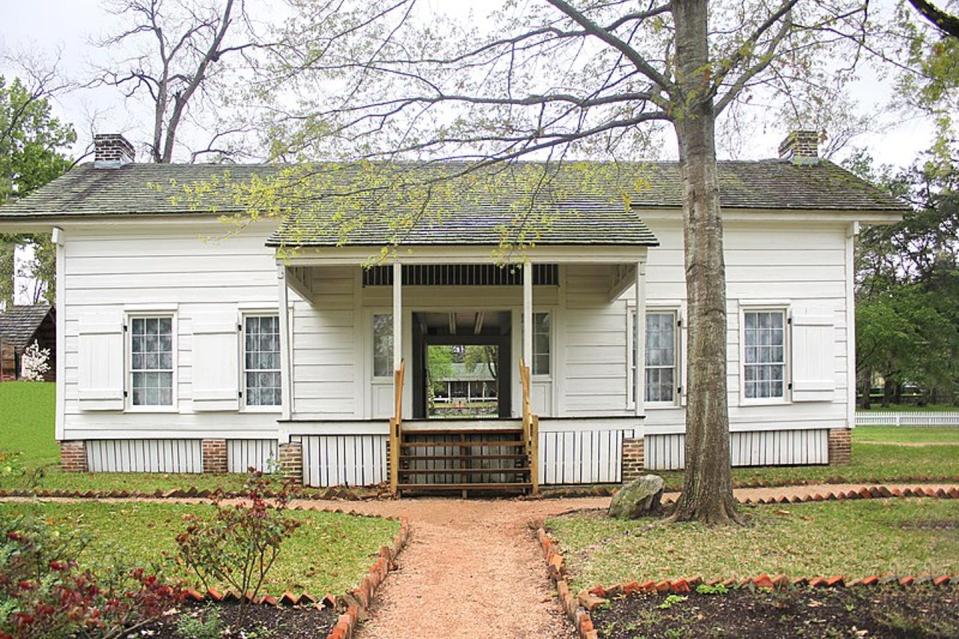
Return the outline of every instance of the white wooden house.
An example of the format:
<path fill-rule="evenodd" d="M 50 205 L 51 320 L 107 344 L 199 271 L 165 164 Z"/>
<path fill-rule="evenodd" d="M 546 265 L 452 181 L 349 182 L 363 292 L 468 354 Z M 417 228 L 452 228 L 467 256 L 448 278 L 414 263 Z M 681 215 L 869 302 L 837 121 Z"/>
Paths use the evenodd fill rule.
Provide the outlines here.
<path fill-rule="evenodd" d="M 558 209 L 555 221 L 514 270 L 500 268 L 494 253 L 504 215 L 492 202 L 479 211 L 465 205 L 444 223 L 412 230 L 387 264 L 364 268 L 384 240 L 374 223 L 346 242 L 294 228 L 298 222 L 258 223 L 230 236 L 214 212 L 166 196 L 154 185 L 208 180 L 223 173 L 223 166 L 136 164 L 129 144 L 118 135 L 97 136 L 97 161 L 78 167 L 30 196 L 0 208 L 0 232 L 50 231 L 57 246 L 57 435 L 65 468 L 90 471 L 211 472 L 265 468 L 273 458 L 309 485 L 398 483 L 399 487 L 493 487 L 527 489 L 531 485 L 619 482 L 646 469 L 683 467 L 686 316 L 679 173 L 675 163 L 649 163 L 649 186 L 632 197 L 631 208 L 597 206 L 575 216 Z M 853 255 L 859 226 L 899 221 L 904 206 L 840 168 L 807 153 L 809 133 L 787 137 L 778 160 L 720 162 L 728 304 L 728 379 L 733 465 L 832 464 L 848 459 L 849 429 L 855 425 Z M 430 344 L 496 345 L 498 418 L 451 421 L 426 418 L 424 354 Z M 271 166 L 230 166 L 235 180 L 270 172 Z M 278 257 L 278 248 L 293 243 L 299 250 Z"/>

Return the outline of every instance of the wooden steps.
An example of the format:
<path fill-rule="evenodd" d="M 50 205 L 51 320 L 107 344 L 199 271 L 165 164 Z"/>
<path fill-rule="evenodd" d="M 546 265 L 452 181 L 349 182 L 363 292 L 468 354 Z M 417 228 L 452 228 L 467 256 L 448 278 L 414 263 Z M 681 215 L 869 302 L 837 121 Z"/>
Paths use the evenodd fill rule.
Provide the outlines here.
<path fill-rule="evenodd" d="M 424 426 L 415 430 L 401 432 L 399 448 L 398 481 L 397 488 L 402 493 L 439 493 L 459 490 L 465 498 L 471 492 L 496 493 L 525 493 L 531 489 L 531 471 L 521 428 L 511 427 L 483 428 L 473 429 L 467 424 L 458 425 L 451 423 L 442 427 Z"/>

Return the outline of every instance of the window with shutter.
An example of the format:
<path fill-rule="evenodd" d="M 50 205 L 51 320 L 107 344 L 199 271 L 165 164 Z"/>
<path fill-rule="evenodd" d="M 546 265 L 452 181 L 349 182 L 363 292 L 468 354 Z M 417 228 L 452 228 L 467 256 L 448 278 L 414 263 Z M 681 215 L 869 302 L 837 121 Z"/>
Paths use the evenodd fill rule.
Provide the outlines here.
<path fill-rule="evenodd" d="M 192 319 L 193 332 L 192 349 L 192 390 L 193 410 L 198 411 L 231 411 L 239 409 L 240 401 L 238 358 L 238 315 L 234 308 L 198 313 Z"/>
<path fill-rule="evenodd" d="M 791 357 L 792 379 L 792 400 L 796 402 L 833 401 L 836 384 L 836 365 L 835 328 L 833 314 L 824 310 L 795 309 L 791 316 Z"/>
<path fill-rule="evenodd" d="M 122 315 L 118 312 L 92 315 L 81 318 L 79 324 L 78 347 L 78 402 L 82 410 L 122 410 L 124 406 L 124 361 L 123 328 Z"/>

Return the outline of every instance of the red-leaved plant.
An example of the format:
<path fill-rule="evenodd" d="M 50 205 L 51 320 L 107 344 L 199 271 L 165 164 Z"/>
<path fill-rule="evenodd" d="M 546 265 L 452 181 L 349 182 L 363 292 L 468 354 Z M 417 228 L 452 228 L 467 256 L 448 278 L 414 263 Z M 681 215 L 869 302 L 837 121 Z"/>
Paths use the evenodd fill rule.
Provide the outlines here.
<path fill-rule="evenodd" d="M 294 488 L 292 483 L 286 483 L 281 490 L 268 498 L 270 483 L 261 472 L 251 471 L 245 485 L 245 498 L 235 503 L 225 503 L 219 494 L 214 497 L 214 515 L 209 518 L 187 515 L 188 528 L 177 536 L 178 559 L 194 573 L 206 589 L 223 583 L 246 599 L 256 599 L 259 595 L 267 575 L 278 557 L 282 542 L 292 534 L 301 523 L 288 515 L 287 509 Z"/>
<path fill-rule="evenodd" d="M 150 621 L 175 606 L 183 595 L 179 586 L 166 583 L 163 579 L 140 568 L 129 570 L 116 567 L 103 578 L 81 568 L 76 560 L 87 542 L 76 534 L 63 534 L 29 515 L 0 525 L 0 627 L 0 639 L 56 639 L 68 637 L 114 639 L 127 633 L 131 627 Z"/>

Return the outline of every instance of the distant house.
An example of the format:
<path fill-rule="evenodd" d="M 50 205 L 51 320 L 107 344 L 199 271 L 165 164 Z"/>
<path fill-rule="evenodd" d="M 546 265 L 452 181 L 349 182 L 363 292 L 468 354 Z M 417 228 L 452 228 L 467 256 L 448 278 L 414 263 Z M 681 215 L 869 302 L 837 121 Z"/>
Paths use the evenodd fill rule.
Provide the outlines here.
<path fill-rule="evenodd" d="M 14 306 L 8 311 L 0 314 L 0 381 L 18 379 L 21 375 L 21 358 L 25 349 L 36 341 L 40 347 L 50 349 L 50 369 L 45 376 L 46 381 L 55 381 L 56 331 L 55 309 L 48 304 Z"/>
<path fill-rule="evenodd" d="M 368 269 L 370 257 L 395 238 L 388 220 L 376 216 L 344 238 L 326 228 L 327 205 L 246 227 L 215 243 L 204 238 L 229 234 L 218 216 L 246 211 L 244 206 L 216 190 L 198 204 L 159 192 L 155 184 L 211 183 L 225 174 L 221 165 L 136 164 L 132 146 L 119 135 L 97 135 L 95 159 L 0 209 L 0 232 L 50 232 L 57 247 L 58 367 L 56 435 L 69 471 L 236 472 L 279 458 L 282 470 L 313 486 L 389 483 L 396 489 L 537 489 L 538 484 L 616 483 L 648 470 L 678 469 L 684 465 L 685 425 L 689 326 L 683 248 L 683 193 L 680 166 L 672 161 L 633 165 L 644 177 L 624 204 L 582 191 L 555 203 L 551 222 L 512 269 L 498 268 L 501 230 L 515 219 L 516 191 L 470 193 L 444 206 L 443 222 L 427 219 L 406 233 L 386 262 Z M 816 132 L 794 132 L 783 142 L 778 159 L 718 162 L 726 263 L 728 383 L 731 464 L 738 466 L 848 463 L 850 431 L 855 422 L 854 250 L 861 225 L 897 223 L 906 205 L 818 155 Z M 427 349 L 435 345 L 496 347 L 496 415 L 472 419 L 428 419 Z M 272 165 L 233 165 L 228 172 L 236 181 L 267 178 L 278 170 Z"/>

